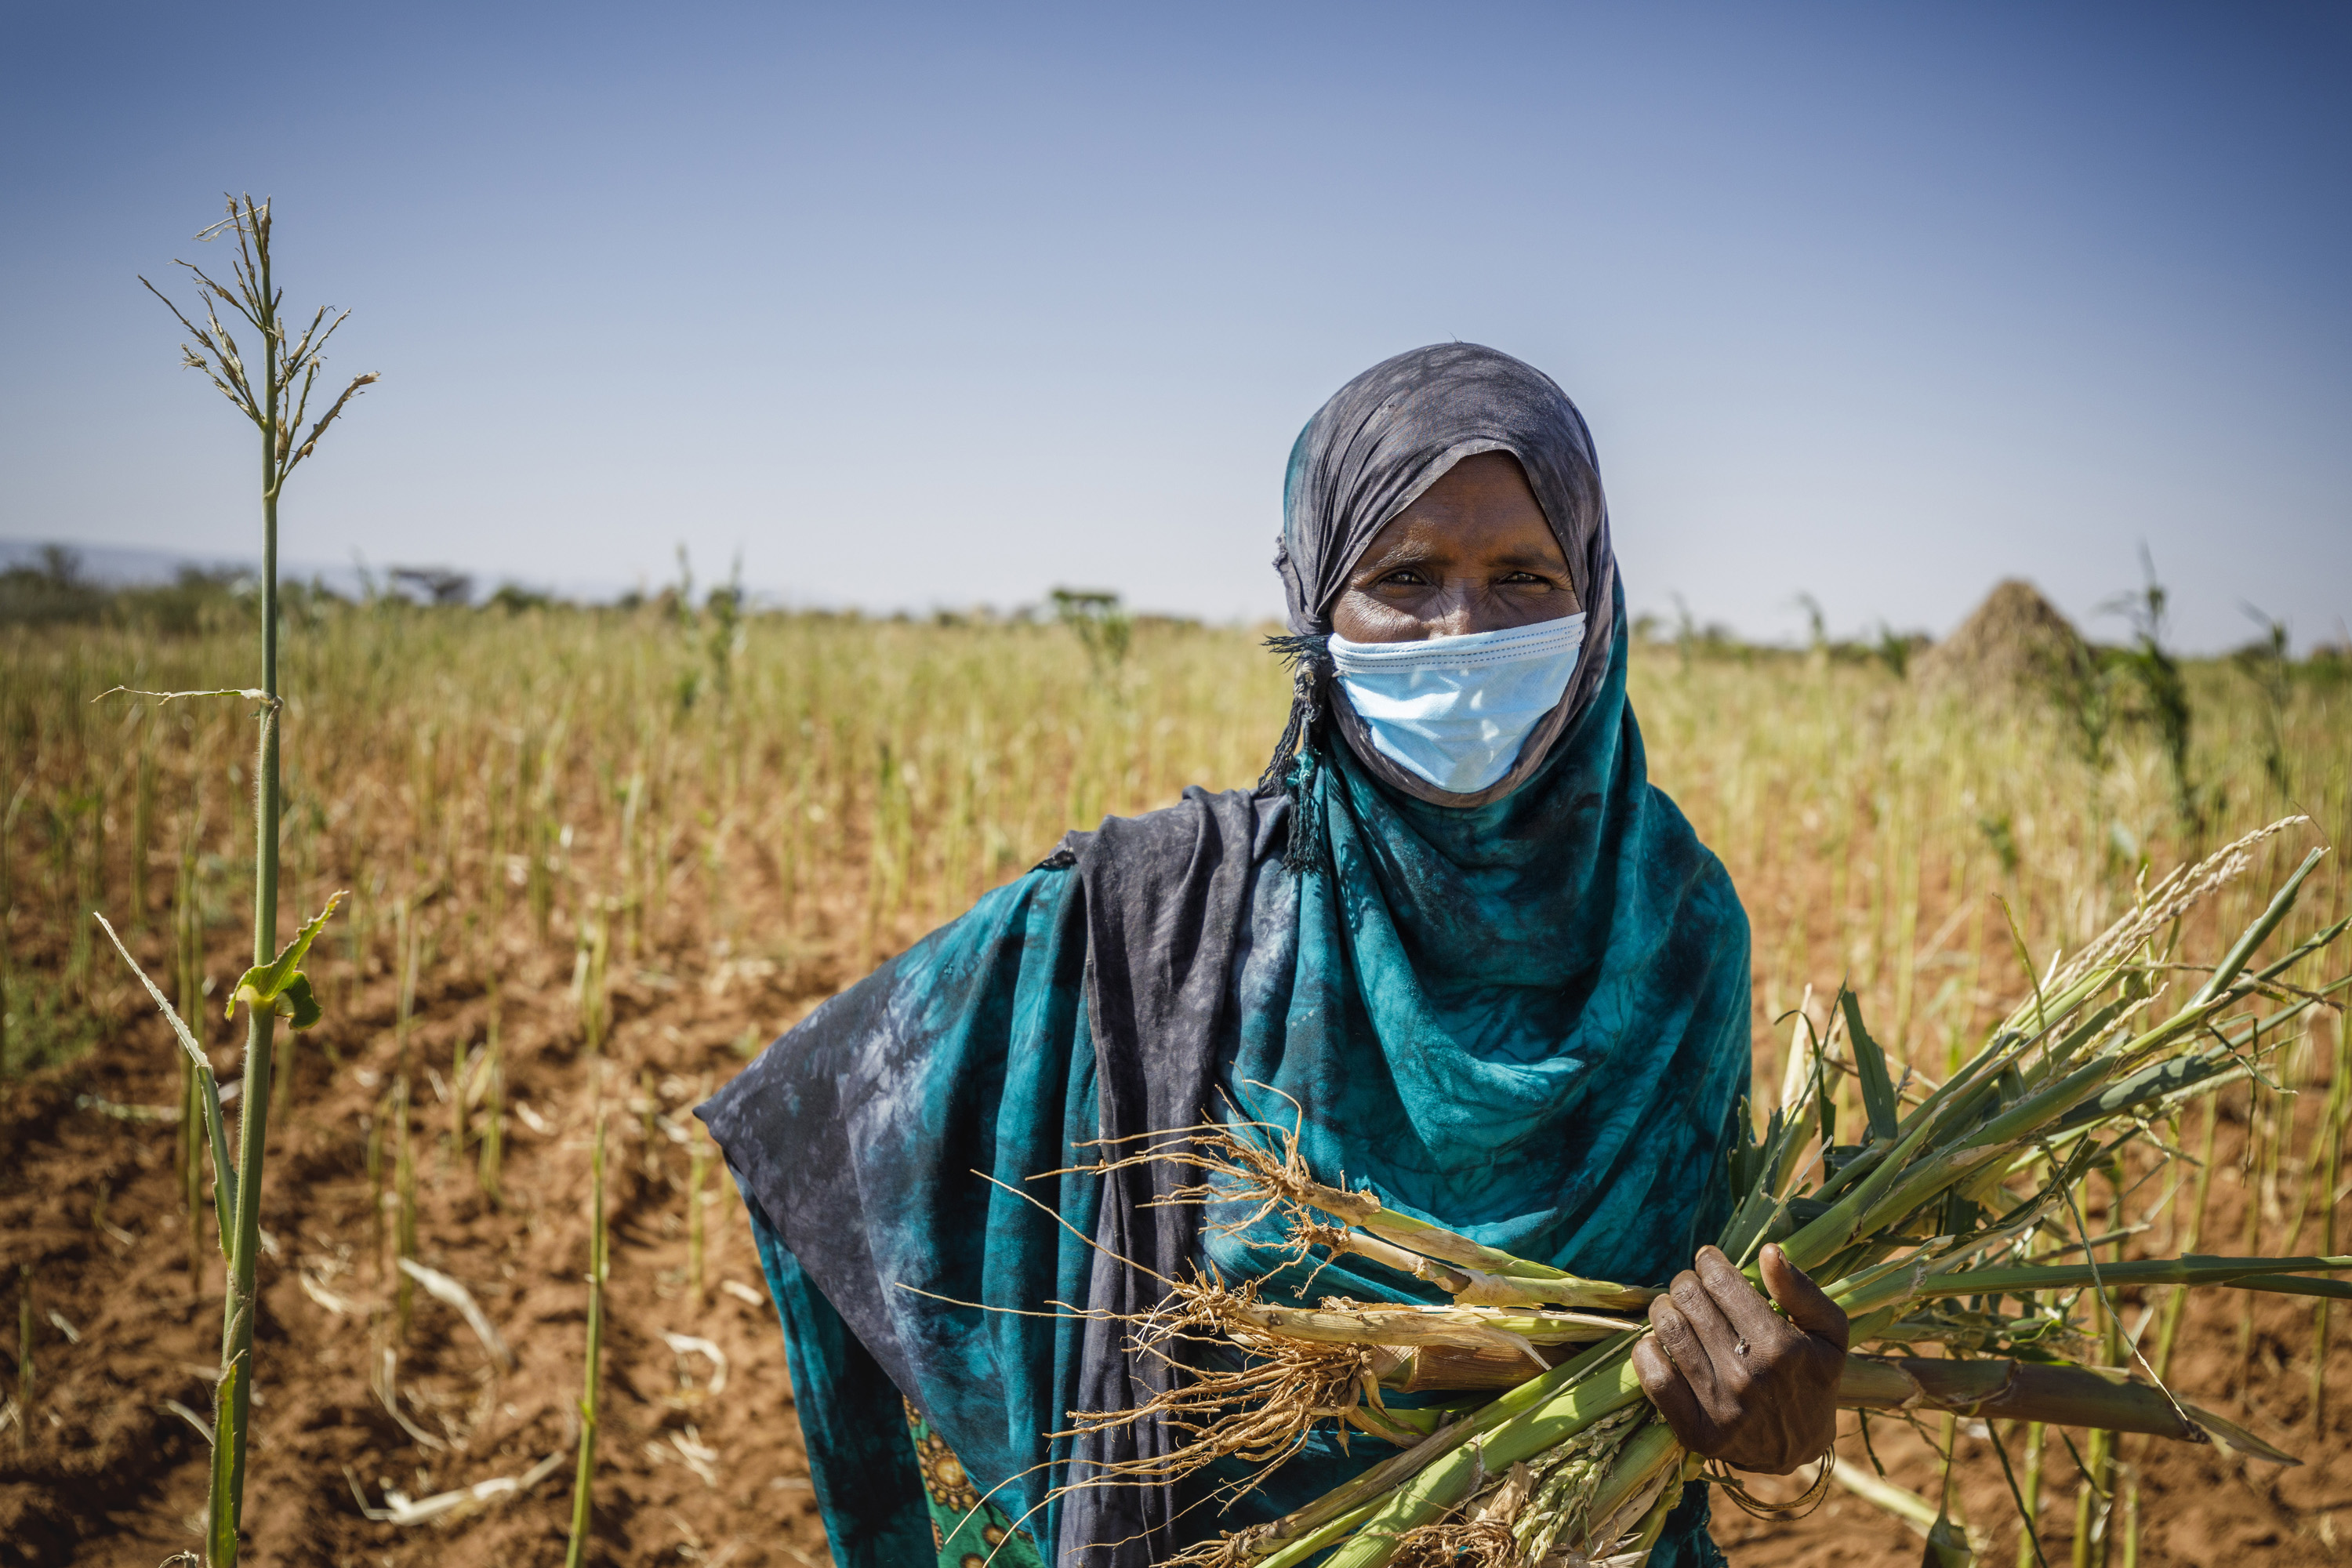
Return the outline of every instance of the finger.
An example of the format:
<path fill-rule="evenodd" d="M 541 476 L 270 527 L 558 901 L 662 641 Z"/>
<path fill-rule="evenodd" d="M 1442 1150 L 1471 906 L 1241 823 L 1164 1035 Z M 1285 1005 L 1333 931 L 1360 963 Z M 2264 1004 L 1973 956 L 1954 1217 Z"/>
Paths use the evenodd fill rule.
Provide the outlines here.
<path fill-rule="evenodd" d="M 1765 1247 L 1759 1264 L 1765 1284 L 1790 1322 L 1806 1332 L 1829 1342 L 1842 1352 L 1848 1348 L 1850 1330 L 1848 1316 L 1804 1272 L 1789 1261 L 1777 1244 Z"/>
<path fill-rule="evenodd" d="M 1686 1447 L 1706 1456 L 1720 1450 L 1722 1434 L 1706 1414 L 1677 1367 L 1654 1338 L 1637 1341 L 1630 1356 L 1644 1394 L 1664 1417 L 1678 1440 Z"/>
<path fill-rule="evenodd" d="M 1712 1293 L 1695 1270 L 1684 1270 L 1669 1285 L 1669 1298 L 1716 1364 L 1723 1367 L 1736 1353 L 1736 1346 L 1744 1336 L 1731 1324 Z"/>
<path fill-rule="evenodd" d="M 1712 1415 L 1721 1414 L 1723 1404 L 1717 1355 L 1705 1343 L 1696 1327 L 1670 1295 L 1654 1299 L 1649 1310 L 1655 1344 L 1674 1362 L 1700 1405 Z M 1732 1342 L 1727 1339 L 1718 1349 L 1724 1361 L 1732 1360 Z M 1695 1278 L 1686 1273 L 1677 1279 L 1692 1280 L 1694 1294 L 1704 1299 L 1704 1289 L 1696 1288 Z"/>
<path fill-rule="evenodd" d="M 1756 1345 L 1779 1344 L 1790 1331 L 1790 1326 L 1775 1313 L 1762 1293 L 1716 1247 L 1702 1247 L 1693 1267 L 1713 1300 L 1739 1336 Z"/>

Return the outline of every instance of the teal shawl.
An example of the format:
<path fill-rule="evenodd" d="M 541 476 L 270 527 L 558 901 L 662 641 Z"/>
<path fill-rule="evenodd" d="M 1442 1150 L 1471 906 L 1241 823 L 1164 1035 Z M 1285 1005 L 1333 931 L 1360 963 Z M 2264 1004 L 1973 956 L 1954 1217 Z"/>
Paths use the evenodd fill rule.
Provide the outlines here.
<path fill-rule="evenodd" d="M 1292 1283 L 1248 1237 L 1202 1232 L 1197 1212 L 1151 1206 L 1160 1188 L 1053 1173 L 1092 1161 L 1088 1142 L 1216 1116 L 1295 1126 L 1312 1167 L 1495 1246 L 1583 1274 L 1663 1285 L 1720 1226 L 1749 1030 L 1748 927 L 1727 873 L 1649 780 L 1625 686 L 1627 651 L 1612 564 L 1601 586 L 1612 629 L 1557 736 L 1507 794 L 1466 809 L 1417 797 L 1370 769 L 1329 724 L 1311 724 L 1280 788 L 1187 796 L 1167 811 L 1106 823 L 811 1015 L 703 1109 L 743 1191 L 787 1335 L 799 1416 L 835 1560 L 845 1568 L 898 1568 L 934 1560 L 929 1516 L 899 1403 L 903 1394 L 1055 1563 L 1138 1568 L 1183 1543 L 1282 1513 L 1376 1462 L 1381 1444 L 1318 1437 L 1258 1489 L 1234 1496 L 1230 1472 L 1147 1491 L 1089 1485 L 1100 1465 L 1169 1444 L 1147 1426 L 1125 1450 L 1064 1437 L 1067 1413 L 1136 1404 L 1162 1373 L 1125 1352 L 1119 1330 L 1053 1306 L 1133 1311 L 1160 1293 L 1111 1253 L 1167 1272 L 1206 1263 L 1280 1293 Z M 1425 1300 L 1429 1286 L 1352 1257 L 1315 1281 L 1316 1294 Z M 1693 1486 L 1652 1561 L 1659 1568 L 1720 1563 L 1705 1533 L 1705 1488 Z"/>

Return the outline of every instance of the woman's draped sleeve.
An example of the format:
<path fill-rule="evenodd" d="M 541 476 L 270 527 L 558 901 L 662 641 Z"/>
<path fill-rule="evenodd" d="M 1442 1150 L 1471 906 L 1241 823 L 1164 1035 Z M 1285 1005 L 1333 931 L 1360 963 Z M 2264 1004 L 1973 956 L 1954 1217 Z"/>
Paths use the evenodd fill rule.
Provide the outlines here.
<path fill-rule="evenodd" d="M 770 1286 L 782 1313 L 813 1478 L 836 1562 L 845 1568 L 898 1568 L 935 1555 L 900 1394 L 940 1432 L 982 1489 L 1005 1482 L 992 1500 L 1018 1521 L 1045 1495 L 1069 1448 L 1045 1436 L 1066 1426 L 1082 1327 L 1049 1304 L 1086 1300 L 1098 1179 L 1035 1175 L 1073 1163 L 1075 1146 L 1097 1135 L 1095 1063 L 1085 996 L 1086 942 L 1071 871 L 1044 868 L 983 898 L 973 910 L 818 1009 L 726 1088 L 704 1112 L 747 1200 Z M 1033 1537 L 1054 1540 L 1048 1510 L 1025 1522 Z"/>

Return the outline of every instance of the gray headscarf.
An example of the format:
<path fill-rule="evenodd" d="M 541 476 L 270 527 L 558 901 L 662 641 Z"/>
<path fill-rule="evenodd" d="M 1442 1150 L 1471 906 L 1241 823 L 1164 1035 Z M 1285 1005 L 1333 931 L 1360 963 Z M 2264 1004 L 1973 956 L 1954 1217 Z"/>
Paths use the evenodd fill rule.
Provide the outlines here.
<path fill-rule="evenodd" d="M 1512 770 L 1487 789 L 1469 795 L 1444 792 L 1395 764 L 1377 749 L 1318 655 L 1303 660 L 1290 740 L 1327 705 L 1360 761 L 1385 784 L 1415 798 L 1455 807 L 1483 805 L 1509 794 L 1534 773 L 1570 719 L 1583 708 L 1609 668 L 1615 626 L 1616 571 L 1603 493 L 1589 432 L 1576 406 L 1549 376 L 1514 357 L 1480 345 L 1454 342 L 1420 348 L 1381 362 L 1347 383 L 1310 420 L 1294 445 L 1286 482 L 1284 529 L 1275 563 L 1284 583 L 1291 634 L 1316 644 L 1331 631 L 1329 612 L 1360 555 L 1379 531 L 1463 458 L 1488 451 L 1507 451 L 1517 460 L 1562 550 L 1587 624 L 1578 668 L 1559 704 L 1530 732 Z"/>

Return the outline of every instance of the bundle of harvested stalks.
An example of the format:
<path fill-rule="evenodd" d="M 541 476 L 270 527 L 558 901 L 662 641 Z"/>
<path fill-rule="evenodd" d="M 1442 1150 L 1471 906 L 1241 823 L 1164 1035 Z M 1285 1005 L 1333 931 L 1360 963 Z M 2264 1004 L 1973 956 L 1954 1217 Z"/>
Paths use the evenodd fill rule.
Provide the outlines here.
<path fill-rule="evenodd" d="M 1851 993 L 1840 993 L 1834 1026 L 1794 1062 L 1781 1106 L 1730 1155 L 1734 1211 L 1718 1245 L 1749 1274 L 1768 1241 L 1816 1278 L 1851 1318 L 1853 1345 L 1840 1403 L 1864 1411 L 1979 1414 L 2221 1443 L 2274 1463 L 2292 1458 L 2173 1394 L 2141 1360 L 2147 1379 L 2065 1359 L 2093 1344 L 2074 1321 L 2119 1285 L 2173 1284 L 2352 1298 L 2352 1283 L 2313 1277 L 2352 1268 L 2352 1257 L 2185 1258 L 2100 1263 L 2074 1189 L 2135 1145 L 2172 1159 L 2155 1129 L 2184 1101 L 2250 1075 L 2352 975 L 2307 990 L 2287 979 L 2352 925 L 2330 922 L 2258 969 L 2252 960 L 2284 923 L 2324 851 L 2314 850 L 2210 969 L 2177 962 L 2182 916 L 2250 867 L 2260 843 L 2304 819 L 2288 818 L 2167 878 L 2080 955 L 2051 965 L 1973 1058 L 1940 1086 L 1891 1072 Z M 1258 1238 L 1276 1220 L 1284 1264 L 1351 1254 L 1440 1287 L 1453 1303 L 1271 1302 L 1216 1278 L 1182 1282 L 1136 1331 L 1136 1344 L 1171 1357 L 1178 1339 L 1217 1345 L 1217 1363 L 1139 1411 L 1082 1423 L 1167 1417 L 1191 1440 L 1122 1480 L 1171 1479 L 1229 1454 L 1279 1464 L 1325 1421 L 1377 1434 L 1407 1450 L 1289 1517 L 1193 1547 L 1182 1560 L 1216 1568 L 1289 1568 L 1328 1550 L 1333 1568 L 1464 1563 L 1496 1567 L 1643 1563 L 1683 1488 L 1701 1466 L 1646 1403 L 1630 1360 L 1653 1289 L 1584 1279 L 1500 1251 L 1319 1178 L 1304 1164 L 1293 1131 L 1242 1121 L 1181 1130 L 1107 1154 L 1092 1170 L 1161 1162 L 1200 1173 L 1179 1197 L 1212 1205 L 1213 1229 Z M 1867 1122 L 1856 1142 L 1837 1142 L 1831 1073 L 1855 1078 Z M 1444 1410 L 1387 1407 L 1381 1389 L 1505 1391 Z M 1927 1342 L 1944 1348 L 1940 1360 L 1900 1354 Z M 2167 993 L 2193 983 L 2190 994 L 2159 1016 Z"/>

